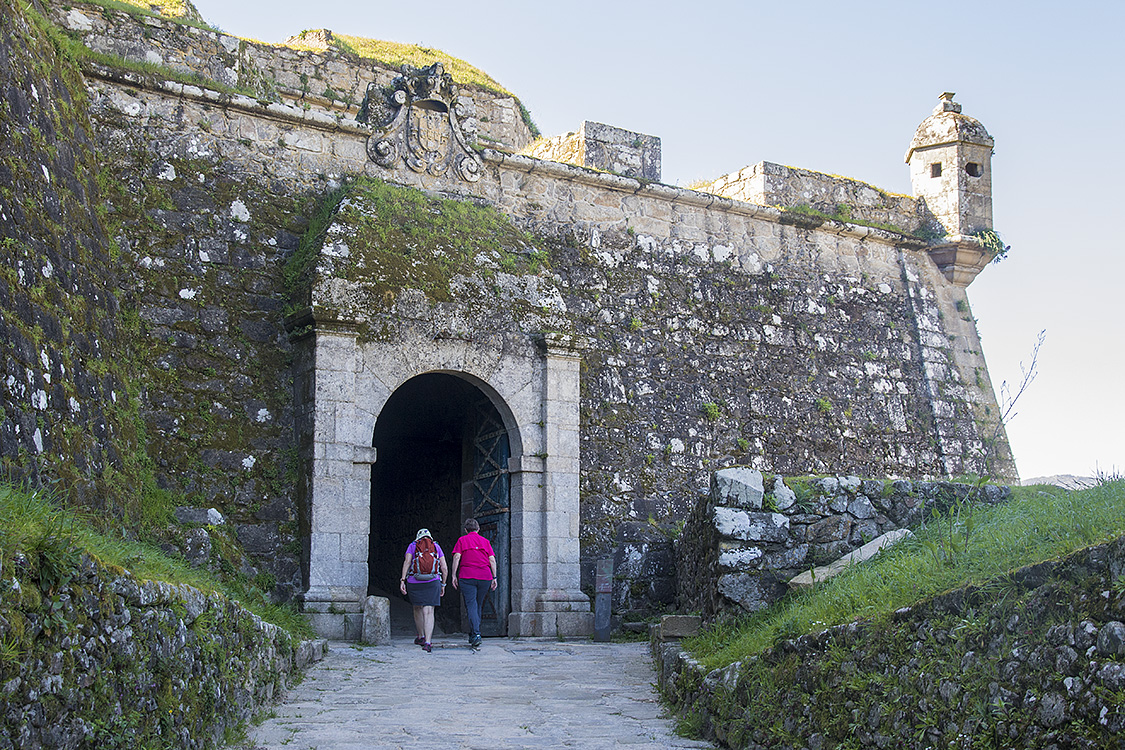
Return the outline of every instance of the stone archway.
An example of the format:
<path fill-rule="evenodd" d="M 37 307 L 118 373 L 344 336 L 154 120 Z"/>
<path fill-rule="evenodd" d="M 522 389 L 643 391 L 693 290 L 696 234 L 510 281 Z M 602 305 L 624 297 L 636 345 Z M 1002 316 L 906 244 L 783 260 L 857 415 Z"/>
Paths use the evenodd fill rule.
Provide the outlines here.
<path fill-rule="evenodd" d="M 509 550 L 510 610 L 505 623 L 509 636 L 581 635 L 593 632 L 589 598 L 580 591 L 579 415 L 580 357 L 577 337 L 560 334 L 483 337 L 479 340 L 428 336 L 408 327 L 394 340 L 361 340 L 357 325 L 330 316 L 320 319 L 310 310 L 307 318 L 293 319 L 293 326 L 304 326 L 295 383 L 301 448 L 307 479 L 300 501 L 306 544 L 306 587 L 301 607 L 322 637 L 357 640 L 362 626 L 362 603 L 370 587 L 379 589 L 382 570 L 372 578 L 373 554 L 377 561 L 384 552 L 372 552 L 372 466 L 384 459 L 373 441 L 377 425 L 394 394 L 410 380 L 440 374 L 470 386 L 491 403 L 508 442 L 505 471 L 503 451 L 489 454 L 492 468 L 461 469 L 461 517 L 484 511 L 487 480 L 502 475 L 507 486 L 510 544 L 500 543 Z M 400 560 L 406 537 L 390 543 Z M 461 436 L 462 451 L 469 442 Z"/>
<path fill-rule="evenodd" d="M 372 441 L 380 459 L 372 466 L 368 593 L 396 597 L 403 551 L 419 527 L 427 527 L 449 556 L 466 517 L 477 517 L 496 548 L 498 587 L 487 602 L 484 635 L 506 635 L 509 611 L 510 517 L 508 432 L 499 413 L 487 395 L 469 381 L 450 373 L 426 373 L 412 378 L 395 390 L 379 414 Z M 442 631 L 462 630 L 461 610 L 455 589 L 450 588 L 436 616 Z"/>

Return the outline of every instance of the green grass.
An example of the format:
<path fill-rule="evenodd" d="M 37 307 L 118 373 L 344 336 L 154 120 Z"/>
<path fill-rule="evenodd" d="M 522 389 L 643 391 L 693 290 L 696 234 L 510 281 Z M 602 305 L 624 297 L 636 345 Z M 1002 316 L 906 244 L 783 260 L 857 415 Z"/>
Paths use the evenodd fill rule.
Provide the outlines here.
<path fill-rule="evenodd" d="M 131 14 L 165 18 L 181 24 L 214 31 L 214 28 L 203 23 L 202 19 L 193 5 L 183 0 L 145 0 L 141 2 L 130 2 L 126 0 L 87 0 L 90 4 L 102 7 L 106 9 L 119 11 Z"/>
<path fill-rule="evenodd" d="M 880 229 L 898 234 L 911 235 L 911 232 L 893 224 L 865 220 L 851 216 L 850 207 L 845 204 L 838 204 L 836 213 L 827 213 L 814 208 L 806 204 L 800 204 L 792 207 L 776 206 L 785 213 L 794 214 L 827 220 L 831 220 Z"/>
<path fill-rule="evenodd" d="M 495 93 L 511 97 L 517 101 L 521 116 L 533 137 L 540 137 L 540 132 L 525 105 L 511 92 L 482 70 L 441 50 L 420 45 L 381 40 L 333 32 L 330 44 L 330 48 L 366 59 L 377 61 L 391 68 L 401 68 L 403 64 L 423 69 L 436 62 L 441 62 L 445 70 L 458 84 L 471 86 Z M 309 31 L 303 31 L 284 45 L 294 49 L 321 50 L 321 45 L 303 42 Z"/>
<path fill-rule="evenodd" d="M 128 570 L 139 578 L 189 585 L 204 591 L 218 593 L 238 602 L 263 619 L 284 628 L 298 638 L 313 637 L 312 629 L 292 605 L 279 605 L 269 602 L 265 593 L 251 582 L 235 575 L 224 581 L 204 570 L 191 567 L 185 560 L 170 556 L 153 544 L 129 538 L 120 529 L 116 532 L 99 529 L 84 513 L 65 507 L 48 491 L 30 491 L 9 483 L 0 482 L 0 568 L 6 572 L 17 568 L 14 563 L 17 558 L 36 569 L 43 581 L 43 574 L 63 579 L 67 571 L 75 565 L 81 552 L 87 552 L 104 564 Z"/>
<path fill-rule="evenodd" d="M 515 96 L 482 70 L 441 50 L 420 45 L 379 40 L 333 32 L 331 47 L 367 59 L 377 60 L 393 68 L 398 68 L 405 64 L 418 68 L 423 68 L 439 61 L 457 83 L 479 87 L 497 93 Z M 286 43 L 288 47 L 302 48 L 299 38 L 306 32 L 302 32 L 297 41 Z"/>
<path fill-rule="evenodd" d="M 1072 492 L 1049 486 L 1014 487 L 1012 499 L 1003 505 L 963 509 L 960 515 L 931 518 L 913 537 L 807 592 L 793 594 L 767 610 L 746 617 L 721 620 L 700 635 L 686 641 L 684 646 L 710 669 L 722 667 L 768 649 L 781 641 L 855 620 L 879 618 L 937 594 L 966 585 L 982 585 L 1020 567 L 1056 558 L 1085 547 L 1125 535 L 1125 479 L 1114 478 L 1092 489 Z"/>

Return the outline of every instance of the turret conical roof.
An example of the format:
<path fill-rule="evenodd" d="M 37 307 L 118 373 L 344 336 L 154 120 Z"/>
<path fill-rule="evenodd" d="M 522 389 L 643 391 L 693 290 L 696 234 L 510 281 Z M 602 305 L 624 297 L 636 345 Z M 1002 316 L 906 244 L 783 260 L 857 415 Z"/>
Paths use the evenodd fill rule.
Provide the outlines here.
<path fill-rule="evenodd" d="M 994 146 L 994 141 L 982 124 L 975 119 L 961 113 L 961 105 L 953 101 L 954 93 L 946 92 L 940 96 L 941 101 L 932 114 L 918 126 L 904 160 L 909 163 L 913 152 L 918 149 L 952 143 L 961 142 L 990 147 Z"/>

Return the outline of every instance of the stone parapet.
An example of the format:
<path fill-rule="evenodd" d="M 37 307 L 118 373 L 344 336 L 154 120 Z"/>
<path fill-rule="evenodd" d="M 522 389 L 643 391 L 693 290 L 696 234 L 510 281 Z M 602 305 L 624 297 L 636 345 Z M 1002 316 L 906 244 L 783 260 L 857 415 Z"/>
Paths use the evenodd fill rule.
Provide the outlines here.
<path fill-rule="evenodd" d="M 254 100 L 285 115 L 299 109 L 310 119 L 355 121 L 369 83 L 387 87 L 400 73 L 399 68 L 327 47 L 333 33 L 325 29 L 315 33 L 324 48 L 302 43 L 299 48 L 258 42 L 207 29 L 186 26 L 174 20 L 79 3 L 66 6 L 50 6 L 56 22 L 81 38 L 82 42 L 95 51 L 132 61 L 164 66 L 176 72 L 202 76 L 229 87 L 253 91 L 253 97 L 235 96 L 243 105 Z M 466 133 L 486 146 L 515 152 L 531 142 L 532 134 L 520 111 L 520 103 L 511 95 L 463 85 L 458 100 Z"/>
<path fill-rule="evenodd" d="M 903 233 L 912 233 L 933 223 L 934 219 L 923 200 L 911 196 L 889 193 L 862 181 L 762 161 L 757 164 L 723 176 L 706 185 L 698 186 L 700 190 L 744 202 L 791 209 L 803 206 L 827 215 L 840 217 L 843 221 L 867 222 L 896 228 Z"/>
<path fill-rule="evenodd" d="M 571 132 L 558 136 L 536 140 L 524 149 L 523 153 L 534 158 L 577 165 L 642 180 L 659 182 L 661 178 L 661 145 L 660 138 L 586 120 L 577 132 Z"/>

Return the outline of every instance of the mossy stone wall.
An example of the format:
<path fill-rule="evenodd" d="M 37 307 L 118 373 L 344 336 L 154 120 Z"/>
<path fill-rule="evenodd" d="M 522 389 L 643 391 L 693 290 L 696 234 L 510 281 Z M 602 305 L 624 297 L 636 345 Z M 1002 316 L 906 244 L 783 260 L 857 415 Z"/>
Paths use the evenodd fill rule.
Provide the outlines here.
<path fill-rule="evenodd" d="M 816 747 L 899 748 L 1117 748 L 1125 728 L 1125 709 L 1120 697 L 1125 687 L 1125 595 L 1119 583 L 1125 568 L 1125 540 L 1081 550 L 1067 558 L 1023 568 L 983 587 L 962 589 L 943 594 L 877 622 L 860 621 L 780 643 L 759 655 L 710 672 L 673 643 L 652 642 L 660 690 L 679 710 L 683 727 L 731 748 Z"/>
<path fill-rule="evenodd" d="M 121 287 L 126 263 L 104 229 L 100 187 L 101 169 L 94 125 L 89 120 L 84 83 L 73 63 L 59 56 L 48 38 L 42 18 L 6 0 L 0 4 L 0 348 L 4 353 L 0 383 L 0 465 L 7 476 L 37 483 L 57 480 L 78 500 L 118 513 L 137 512 L 145 461 L 135 399 L 137 388 L 129 365 L 134 361 L 128 295 Z"/>
<path fill-rule="evenodd" d="M 5 707 L 0 719 L 0 746 L 27 748 L 209 748 L 221 745 L 225 731 L 278 698 L 305 665 L 324 656 L 325 642 L 302 642 L 224 598 L 185 586 L 138 580 L 124 570 L 107 568 L 89 555 L 59 555 L 60 549 L 50 547 L 17 557 L 0 582 L 0 703 Z"/>
<path fill-rule="evenodd" d="M 648 522 L 671 533 L 713 468 L 740 462 L 775 473 L 946 476 L 974 469 L 994 414 L 994 400 L 964 293 L 943 280 L 916 239 L 881 231 L 786 219 L 777 211 L 665 186 L 492 152 L 484 154 L 485 176 L 476 183 L 377 167 L 365 157 L 366 129 L 311 105 L 307 110 L 167 83 L 166 77 L 90 66 L 85 88 L 90 125 L 67 141 L 87 145 L 93 175 L 74 199 L 76 229 L 101 221 L 102 255 L 85 265 L 116 325 L 130 327 L 108 359 L 137 394 L 115 434 L 134 430 L 161 488 L 179 493 L 194 505 L 220 508 L 254 559 L 246 571 L 283 598 L 304 589 L 298 555 L 309 512 L 300 499 L 308 471 L 295 434 L 309 429 L 294 416 L 294 356 L 283 322 L 290 302 L 309 291 L 287 286 L 285 268 L 325 196 L 358 174 L 372 173 L 455 199 L 491 205 L 512 219 L 516 231 L 490 259 L 479 253 L 449 278 L 442 297 L 429 296 L 410 279 L 366 284 L 350 271 L 328 280 L 356 300 L 374 302 L 352 316 L 369 321 L 365 335 L 391 341 L 408 329 L 432 328 L 435 335 L 525 342 L 547 330 L 580 334 L 590 345 L 583 354 L 581 511 L 584 568 L 592 582 L 593 561 L 621 544 L 616 531 L 626 521 Z M 72 429 L 67 389 L 54 374 L 46 414 L 33 410 L 47 379 L 35 373 L 25 393 L 5 392 L 22 422 L 5 454 L 27 463 L 41 421 Z M 223 34 L 112 15 L 113 22 L 144 26 L 118 32 L 133 42 L 151 37 L 179 61 L 195 37 L 223 46 Z M 47 368 L 35 347 L 13 338 L 21 363 L 10 375 L 17 380 Z M 45 145 L 12 165 L 34 197 L 45 189 L 34 173 Z M 35 99 L 25 77 L 10 74 L 16 102 Z M 18 224 L 32 242 L 71 234 Z M 415 261 L 441 265 L 436 246 L 418 246 Z M 12 140 L 32 141 L 36 130 L 9 125 Z M 15 302 L 4 308 L 6 326 L 23 319 Z M 38 249 L 24 273 L 44 275 Z M 18 40 L 26 48 L 46 48 L 41 36 Z M 117 404 L 101 379 L 99 404 Z M 112 330 L 89 340 L 112 349 Z M 46 192 L 26 205 L 54 206 Z M 108 444 L 91 438 L 90 452 Z M 999 473 L 1015 475 L 1009 459 Z"/>

